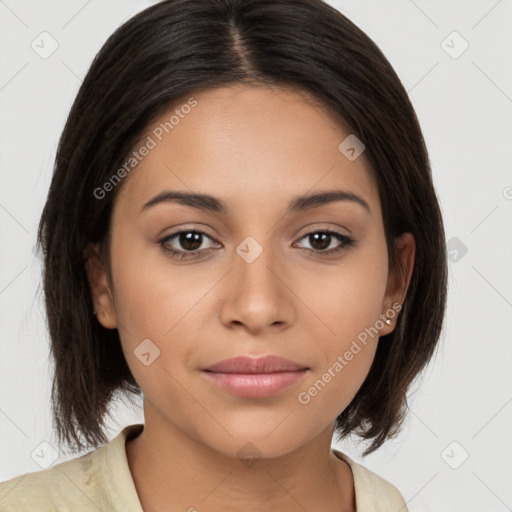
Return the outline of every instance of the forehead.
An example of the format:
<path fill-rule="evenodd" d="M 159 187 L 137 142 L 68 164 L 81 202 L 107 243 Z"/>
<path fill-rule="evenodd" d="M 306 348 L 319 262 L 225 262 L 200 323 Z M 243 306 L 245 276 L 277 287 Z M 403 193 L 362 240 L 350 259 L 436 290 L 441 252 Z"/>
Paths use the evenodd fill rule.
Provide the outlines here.
<path fill-rule="evenodd" d="M 153 196 L 167 189 L 210 194 L 223 199 L 233 212 L 249 208 L 271 208 L 288 204 L 291 198 L 318 190 L 343 189 L 364 197 L 371 206 L 372 212 L 380 209 L 377 188 L 363 154 L 352 162 L 340 151 L 339 146 L 350 134 L 350 130 L 324 107 L 307 94 L 286 88 L 257 87 L 239 84 L 200 92 L 183 98 L 152 122 L 144 132 L 141 143 L 151 147 L 126 179 L 119 198 L 126 208 L 140 207 Z"/>

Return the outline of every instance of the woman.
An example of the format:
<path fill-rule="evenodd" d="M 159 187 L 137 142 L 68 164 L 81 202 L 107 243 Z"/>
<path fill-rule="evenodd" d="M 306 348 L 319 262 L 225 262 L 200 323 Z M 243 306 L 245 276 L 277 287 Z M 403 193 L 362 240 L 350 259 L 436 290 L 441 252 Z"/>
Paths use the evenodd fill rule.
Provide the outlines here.
<path fill-rule="evenodd" d="M 374 451 L 398 431 L 405 412 L 407 388 L 432 357 L 441 332 L 446 300 L 446 260 L 443 225 L 422 133 L 411 103 L 393 68 L 374 43 L 342 14 L 320 0 L 175 0 L 158 3 L 128 20 L 108 40 L 95 59 L 79 91 L 60 141 L 51 186 L 40 224 L 39 239 L 44 255 L 44 285 L 55 377 L 52 393 L 54 420 L 60 443 L 96 449 L 83 456 L 3 483 L 0 487 L 1 510 L 58 510 L 72 506 L 86 510 L 283 510 L 406 511 L 406 501 L 393 485 L 330 446 L 333 438 L 355 433 L 370 442 L 365 454 Z M 116 391 L 144 395 L 144 424 L 130 425 L 107 444 L 104 419 Z"/>

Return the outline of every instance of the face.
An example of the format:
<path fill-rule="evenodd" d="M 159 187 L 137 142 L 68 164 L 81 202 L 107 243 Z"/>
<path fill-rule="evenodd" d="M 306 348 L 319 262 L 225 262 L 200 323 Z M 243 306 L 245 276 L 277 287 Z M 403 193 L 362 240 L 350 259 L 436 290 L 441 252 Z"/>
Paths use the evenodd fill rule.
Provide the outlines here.
<path fill-rule="evenodd" d="M 409 279 L 388 272 L 388 258 L 377 186 L 363 156 L 350 160 L 337 147 L 351 133 L 311 99 L 295 91 L 238 85 L 194 94 L 155 121 L 141 140 L 150 148 L 122 185 L 113 207 L 110 242 L 111 285 L 107 284 L 103 266 L 89 272 L 99 321 L 107 328 L 118 328 L 126 360 L 145 397 L 145 409 L 152 421 L 171 427 L 216 450 L 233 456 L 248 441 L 268 456 L 283 455 L 331 430 L 335 419 L 350 402 L 368 374 L 380 337 L 392 331 Z M 412 270 L 413 240 L 406 234 L 398 243 L 405 264 Z M 296 362 L 277 367 L 272 361 L 251 365 L 252 359 L 272 355 Z M 299 197 L 342 191 L 347 195 L 332 196 L 330 201 L 296 201 Z M 208 199 L 172 199 L 175 192 L 213 196 Z M 240 356 L 248 356 L 249 367 L 221 363 Z M 383 322 L 384 314 L 391 318 L 391 326 Z"/>

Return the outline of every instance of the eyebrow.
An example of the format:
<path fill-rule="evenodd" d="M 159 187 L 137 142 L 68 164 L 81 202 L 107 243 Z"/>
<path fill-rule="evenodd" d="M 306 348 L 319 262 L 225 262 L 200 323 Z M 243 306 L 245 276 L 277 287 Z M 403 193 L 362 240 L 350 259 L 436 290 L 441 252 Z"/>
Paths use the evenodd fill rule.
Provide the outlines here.
<path fill-rule="evenodd" d="M 180 191 L 165 190 L 154 197 L 144 204 L 141 211 L 145 210 L 158 204 L 172 202 L 203 210 L 227 214 L 228 208 L 225 202 L 209 194 L 197 193 L 191 193 Z M 291 200 L 287 209 L 287 213 L 304 211 L 339 201 L 344 201 L 358 204 L 371 214 L 370 206 L 363 198 L 352 192 L 344 190 L 330 190 L 296 197 Z"/>

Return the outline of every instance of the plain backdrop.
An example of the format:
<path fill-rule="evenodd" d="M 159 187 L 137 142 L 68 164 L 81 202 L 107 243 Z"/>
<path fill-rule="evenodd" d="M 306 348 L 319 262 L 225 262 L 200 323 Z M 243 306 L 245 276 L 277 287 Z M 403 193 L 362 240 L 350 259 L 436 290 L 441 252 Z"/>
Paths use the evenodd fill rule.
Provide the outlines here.
<path fill-rule="evenodd" d="M 363 447 L 351 439 L 335 446 L 395 484 L 405 496 L 410 512 L 500 512 L 512 509 L 512 369 L 512 0 L 392 0 L 340 0 L 330 2 L 371 37 L 389 59 L 409 93 L 423 129 L 432 164 L 435 184 L 443 212 L 450 259 L 449 298 L 447 317 L 438 355 L 410 393 L 410 412 L 400 435 L 366 458 L 360 457 Z M 72 102 L 95 54 L 113 31 L 126 19 L 154 2 L 138 0 L 60 0 L 0 0 L 0 379 L 0 481 L 41 468 L 30 455 L 44 442 L 53 443 L 49 398 L 51 371 L 48 359 L 48 338 L 40 289 L 41 265 L 33 251 L 38 221 L 50 182 L 56 146 Z M 112 438 L 127 424 L 143 421 L 142 413 L 121 401 L 114 405 L 115 422 L 110 424 Z M 45 59 L 31 47 L 39 36 L 59 46 Z M 55 463 L 72 458 L 61 455 Z"/>

